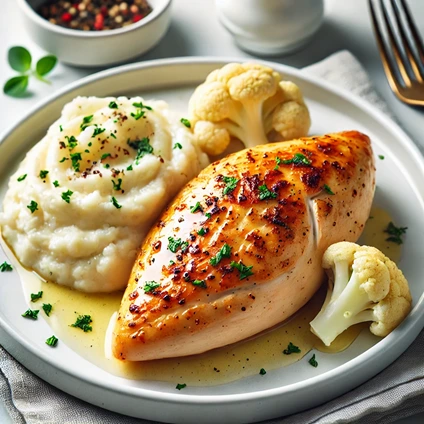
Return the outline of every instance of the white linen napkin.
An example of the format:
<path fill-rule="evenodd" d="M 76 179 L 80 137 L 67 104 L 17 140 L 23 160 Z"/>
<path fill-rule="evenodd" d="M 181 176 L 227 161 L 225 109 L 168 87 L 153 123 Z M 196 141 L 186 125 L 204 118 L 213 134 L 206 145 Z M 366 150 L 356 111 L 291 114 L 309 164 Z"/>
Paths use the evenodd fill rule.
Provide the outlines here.
<path fill-rule="evenodd" d="M 380 423 L 385 424 L 424 411 L 424 364 L 422 353 L 424 349 L 424 333 L 423 331 L 406 352 L 397 360 L 378 375 L 354 390 L 329 402 L 304 412 L 278 419 L 270 420 L 267 424 L 300 424 L 315 423 L 320 424 L 354 422 Z M 90 405 L 59 390 L 37 377 L 16 361 L 0 345 L 0 402 L 3 402 L 14 423 L 43 424 L 49 423 L 98 424 L 151 424 L 151 421 L 140 420 L 124 416 Z M 308 67 L 304 71 L 324 79 L 348 90 L 364 98 L 387 114 L 391 116 L 387 106 L 374 90 L 367 75 L 357 60 L 348 51 L 342 51 L 331 56 L 323 61 Z"/>

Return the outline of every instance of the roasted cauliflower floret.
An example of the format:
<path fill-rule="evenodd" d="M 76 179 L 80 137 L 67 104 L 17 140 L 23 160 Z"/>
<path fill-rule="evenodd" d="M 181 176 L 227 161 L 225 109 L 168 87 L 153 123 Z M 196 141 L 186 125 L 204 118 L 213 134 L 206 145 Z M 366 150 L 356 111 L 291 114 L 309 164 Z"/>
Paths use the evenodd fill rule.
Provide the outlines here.
<path fill-rule="evenodd" d="M 289 81 L 281 81 L 281 76 L 270 68 L 257 64 L 245 64 L 232 63 L 210 73 L 204 83 L 197 87 L 189 102 L 189 112 L 195 138 L 201 149 L 211 155 L 218 155 L 225 151 L 233 138 L 240 140 L 246 148 L 270 142 L 287 140 L 307 135 L 310 125 L 310 119 L 309 112 L 304 102 L 300 89 L 293 83 Z"/>
<path fill-rule="evenodd" d="M 324 254 L 322 264 L 329 277 L 329 287 L 326 299 L 320 312 L 310 324 L 312 330 L 328 347 L 336 337 L 349 327 L 357 323 L 371 321 L 370 331 L 377 336 L 384 337 L 397 327 L 407 315 L 411 308 L 411 297 L 407 281 L 396 265 L 380 251 L 374 247 L 362 246 L 348 242 L 340 242 L 330 246 Z"/>

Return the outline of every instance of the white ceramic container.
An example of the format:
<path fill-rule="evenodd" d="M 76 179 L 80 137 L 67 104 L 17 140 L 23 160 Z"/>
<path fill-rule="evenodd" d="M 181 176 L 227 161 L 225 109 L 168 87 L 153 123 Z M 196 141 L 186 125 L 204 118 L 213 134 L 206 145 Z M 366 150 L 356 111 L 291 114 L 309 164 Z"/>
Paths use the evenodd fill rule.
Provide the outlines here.
<path fill-rule="evenodd" d="M 215 0 L 217 15 L 223 26 L 233 35 L 236 42 L 241 48 L 258 55 L 277 55 L 289 53 L 304 46 L 318 30 L 322 23 L 324 12 L 323 0 Z"/>
<path fill-rule="evenodd" d="M 33 40 L 48 52 L 57 56 L 60 61 L 69 64 L 88 67 L 95 66 L 104 66 L 124 62 L 143 54 L 156 45 L 164 36 L 169 26 L 171 17 L 171 0 L 150 0 L 149 2 L 153 10 L 150 14 L 138 22 L 123 28 L 101 31 L 86 31 L 64 28 L 51 23 L 37 14 L 35 10 L 42 4 L 44 0 L 17 0 L 24 20 L 24 25 Z"/>

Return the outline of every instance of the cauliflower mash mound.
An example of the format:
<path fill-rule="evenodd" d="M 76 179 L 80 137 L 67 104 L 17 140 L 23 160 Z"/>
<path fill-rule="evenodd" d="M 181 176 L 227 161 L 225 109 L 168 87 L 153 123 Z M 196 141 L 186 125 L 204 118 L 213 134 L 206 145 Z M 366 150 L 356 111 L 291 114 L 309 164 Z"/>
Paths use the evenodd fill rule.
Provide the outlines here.
<path fill-rule="evenodd" d="M 109 292 L 125 288 L 138 249 L 150 227 L 167 203 L 185 183 L 198 174 L 208 163 L 207 156 L 194 146 L 191 133 L 180 121 L 181 116 L 172 115 L 164 101 L 145 101 L 141 98 L 87 98 L 79 97 L 64 107 L 61 118 L 50 127 L 46 136 L 30 150 L 11 179 L 0 216 L 3 237 L 12 248 L 23 265 L 34 270 L 43 278 L 87 292 Z"/>

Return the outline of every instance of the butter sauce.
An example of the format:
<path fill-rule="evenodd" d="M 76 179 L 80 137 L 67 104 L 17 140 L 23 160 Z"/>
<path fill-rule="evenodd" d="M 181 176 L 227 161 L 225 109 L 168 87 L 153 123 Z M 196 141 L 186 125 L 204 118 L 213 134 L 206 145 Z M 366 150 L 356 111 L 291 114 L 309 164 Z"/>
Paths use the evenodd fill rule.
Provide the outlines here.
<path fill-rule="evenodd" d="M 198 355 L 135 363 L 119 361 L 113 358 L 106 359 L 104 341 L 110 318 L 119 307 L 122 296 L 121 292 L 106 294 L 95 294 L 83 293 L 54 283 L 43 281 L 34 273 L 22 267 L 2 238 L 1 244 L 21 279 L 26 299 L 30 300 L 30 294 L 43 291 L 42 299 L 30 304 L 31 309 L 41 309 L 42 303 L 49 303 L 54 306 L 49 318 L 41 311 L 39 315 L 46 319 L 60 343 L 64 343 L 85 359 L 113 374 L 129 379 L 166 381 L 174 383 L 184 383 L 188 385 L 203 386 L 223 384 L 256 374 L 263 368 L 267 371 L 289 365 L 299 360 L 313 348 L 326 353 L 335 353 L 346 349 L 369 324 L 365 323 L 351 327 L 343 333 L 327 348 L 310 330 L 309 322 L 313 319 L 320 309 L 325 297 L 325 284 L 305 306 L 286 322 L 250 339 Z M 384 241 L 387 236 L 383 231 L 392 219 L 387 212 L 379 208 L 373 208 L 362 238 L 363 242 L 377 247 L 393 260 L 400 259 L 400 246 Z M 81 329 L 70 327 L 79 315 L 91 315 L 93 331 L 84 333 Z M 299 347 L 302 353 L 288 355 L 282 354 L 290 342 Z"/>

